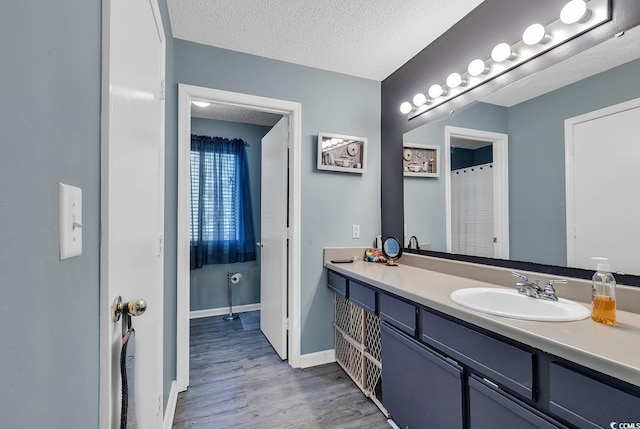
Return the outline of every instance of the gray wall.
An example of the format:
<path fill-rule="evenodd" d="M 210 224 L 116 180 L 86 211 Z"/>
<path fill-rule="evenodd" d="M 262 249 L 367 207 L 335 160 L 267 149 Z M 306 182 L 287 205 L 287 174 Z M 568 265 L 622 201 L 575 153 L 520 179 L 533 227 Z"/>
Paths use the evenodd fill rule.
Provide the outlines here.
<path fill-rule="evenodd" d="M 637 81 L 640 71 L 640 59 L 520 104 L 509 108 L 509 127 L 510 241 L 511 259 L 566 266 L 566 221 L 564 120 L 614 104 L 640 97 L 640 86 Z M 608 142 L 602 142 L 605 149 Z"/>
<path fill-rule="evenodd" d="M 368 246 L 380 229 L 380 82 L 373 81 L 192 43 L 174 39 L 175 55 L 175 83 L 183 83 L 300 102 L 302 106 L 302 233 L 301 241 L 302 268 L 301 293 L 302 353 L 310 353 L 333 348 L 332 311 L 332 295 L 326 287 L 326 277 L 322 265 L 322 251 L 325 246 Z M 369 169 L 364 175 L 316 171 L 317 132 L 328 132 L 366 137 L 369 143 L 368 157 Z M 361 239 L 351 240 L 351 224 L 361 224 Z M 166 222 L 175 224 L 175 216 L 166 218 Z M 177 182 L 177 175 L 167 179 Z M 172 150 L 177 151 L 176 142 Z"/>
<path fill-rule="evenodd" d="M 230 264 L 218 264 L 206 265 L 199 269 L 190 272 L 190 311 L 228 307 L 227 284 L 227 272 L 240 272 L 243 276 L 242 281 L 233 287 L 233 305 L 255 304 L 260 302 L 260 267 L 259 262 L 260 252 L 257 252 L 257 260 L 246 262 Z M 255 239 L 259 242 L 260 232 L 261 195 L 260 191 L 261 181 L 261 139 L 272 127 L 198 118 L 191 118 L 192 134 L 224 137 L 225 138 L 239 138 L 250 144 L 246 148 L 248 163 L 251 189 L 252 211 Z"/>
<path fill-rule="evenodd" d="M 446 252 L 445 175 L 441 170 L 441 174 L 438 178 L 404 177 L 404 215 L 407 237 L 415 235 L 421 243 L 430 243 L 433 250 Z M 466 108 L 459 110 L 444 118 L 421 126 L 404 134 L 403 139 L 405 143 L 429 144 L 440 146 L 440 165 L 444 165 L 444 147 L 445 127 L 449 125 L 494 132 L 506 133 L 508 129 L 508 117 L 506 108 L 484 103 L 477 103 Z"/>
<path fill-rule="evenodd" d="M 3 1 L 0 10 L 0 171 L 0 275 L 3 295 L 0 316 L 0 369 L 0 413 L 3 428 L 89 428 L 98 426 L 99 356 L 99 264 L 100 140 L 101 1 L 82 1 Z M 83 191 L 83 254 L 79 257 L 59 262 L 58 237 L 58 182 L 81 187 Z"/>

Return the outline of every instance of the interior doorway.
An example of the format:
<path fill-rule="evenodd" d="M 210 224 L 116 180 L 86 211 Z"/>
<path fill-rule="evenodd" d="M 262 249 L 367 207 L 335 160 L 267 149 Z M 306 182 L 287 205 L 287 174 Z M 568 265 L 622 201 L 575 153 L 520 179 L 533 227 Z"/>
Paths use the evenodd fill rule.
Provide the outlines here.
<path fill-rule="evenodd" d="M 181 84 L 179 88 L 178 191 L 178 230 L 177 333 L 177 386 L 179 391 L 184 391 L 189 385 L 190 260 L 189 251 L 191 109 L 192 101 L 209 102 L 228 112 L 238 111 L 251 112 L 265 116 L 271 115 L 275 118 L 286 118 L 284 138 L 279 140 L 275 153 L 280 155 L 277 161 L 285 184 L 280 191 L 284 194 L 282 211 L 288 219 L 288 230 L 283 233 L 285 238 L 282 243 L 272 244 L 272 250 L 283 246 L 286 262 L 280 269 L 280 274 L 285 280 L 277 285 L 285 303 L 276 313 L 272 312 L 271 317 L 276 317 L 275 321 L 271 320 L 270 326 L 280 330 L 285 334 L 273 337 L 282 338 L 285 344 L 273 344 L 274 340 L 268 337 L 276 350 L 284 348 L 288 353 L 289 364 L 293 367 L 298 367 L 300 358 L 300 238 L 300 150 L 301 134 L 300 129 L 301 107 L 298 103 Z M 259 252 L 265 252 L 265 248 L 260 248 Z"/>
<path fill-rule="evenodd" d="M 504 259 L 509 259 L 508 161 L 508 135 L 478 130 L 447 126 L 445 130 L 444 166 L 446 211 L 446 232 L 447 252 Z M 455 152 L 464 153 L 458 160 L 451 154 Z"/>

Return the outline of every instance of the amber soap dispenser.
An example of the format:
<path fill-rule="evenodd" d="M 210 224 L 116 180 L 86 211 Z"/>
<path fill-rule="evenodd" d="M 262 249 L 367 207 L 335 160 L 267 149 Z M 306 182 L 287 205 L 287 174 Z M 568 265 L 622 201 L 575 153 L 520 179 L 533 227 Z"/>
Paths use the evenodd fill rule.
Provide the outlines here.
<path fill-rule="evenodd" d="M 616 281 L 610 271 L 610 266 L 607 258 L 597 257 L 591 258 L 597 262 L 597 270 L 592 278 L 592 310 L 591 317 L 594 321 L 611 326 L 616 326 L 616 299 L 615 295 Z"/>

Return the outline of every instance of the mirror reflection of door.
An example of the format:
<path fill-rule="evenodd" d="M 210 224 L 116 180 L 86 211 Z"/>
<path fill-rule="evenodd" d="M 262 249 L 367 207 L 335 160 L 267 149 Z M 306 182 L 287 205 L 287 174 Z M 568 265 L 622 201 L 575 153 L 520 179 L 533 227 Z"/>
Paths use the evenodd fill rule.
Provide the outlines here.
<path fill-rule="evenodd" d="M 494 250 L 493 241 L 494 237 L 493 192 L 493 150 L 491 142 L 487 142 L 454 137 L 451 141 L 451 170 L 450 174 L 451 192 L 451 249 L 452 253 L 489 257 L 494 257 Z"/>
<path fill-rule="evenodd" d="M 447 215 L 447 252 L 483 257 L 508 258 L 508 202 L 503 201 L 508 192 L 506 162 L 500 162 L 506 159 L 507 135 L 476 130 L 451 127 L 445 127 L 445 164 Z"/>

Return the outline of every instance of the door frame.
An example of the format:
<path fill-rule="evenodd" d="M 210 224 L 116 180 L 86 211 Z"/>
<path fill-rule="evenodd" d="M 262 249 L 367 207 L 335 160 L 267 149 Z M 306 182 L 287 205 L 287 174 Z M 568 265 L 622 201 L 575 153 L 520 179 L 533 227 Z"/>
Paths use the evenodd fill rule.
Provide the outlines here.
<path fill-rule="evenodd" d="M 451 188 L 451 139 L 455 137 L 488 142 L 492 143 L 493 149 L 493 161 L 494 167 L 493 188 L 494 202 L 493 206 L 494 214 L 494 233 L 498 240 L 494 249 L 494 258 L 509 259 L 509 198 L 508 175 L 508 134 L 451 126 L 445 126 L 445 133 L 444 156 L 445 160 L 443 170 L 445 178 L 446 235 L 447 252 L 451 253 L 452 249 Z"/>
<path fill-rule="evenodd" d="M 288 347 L 288 360 L 291 367 L 300 368 L 301 328 L 301 300 L 300 295 L 301 283 L 301 148 L 301 103 L 184 84 L 178 84 L 178 203 L 177 226 L 177 339 L 176 379 L 178 391 L 185 391 L 189 385 L 190 305 L 190 262 L 189 239 L 190 197 L 190 167 L 191 101 L 196 100 L 208 101 L 213 103 L 279 114 L 289 117 L 289 200 L 288 204 L 289 220 L 289 243 L 287 276 L 288 280 L 288 310 L 289 324 Z"/>
<path fill-rule="evenodd" d="M 100 227 L 99 290 L 99 346 L 100 350 L 99 391 L 99 427 L 105 429 L 112 428 L 112 412 L 114 405 L 111 397 L 110 386 L 114 376 L 111 371 L 112 360 L 117 358 L 111 349 L 110 334 L 109 328 L 112 323 L 111 312 L 114 297 L 109 295 L 108 254 L 109 245 L 108 234 L 109 203 L 108 196 L 109 165 L 110 119 L 110 68 L 111 6 L 113 0 L 104 0 L 102 4 L 102 35 L 101 46 L 102 50 L 101 107 L 101 127 L 100 146 L 101 150 L 100 193 Z M 159 266 L 158 320 L 159 332 L 156 344 L 159 362 L 157 376 L 163 385 L 164 327 L 164 250 L 163 245 L 164 229 L 165 181 L 165 121 L 166 103 L 164 93 L 166 73 L 166 38 L 158 0 L 148 0 L 155 20 L 161 45 L 160 92 L 161 101 L 159 118 L 160 152 L 159 156 L 161 180 L 159 182 L 159 204 L 161 208 L 159 215 L 159 222 L 161 226 Z M 161 412 L 160 418 L 164 418 L 164 412 Z"/>

